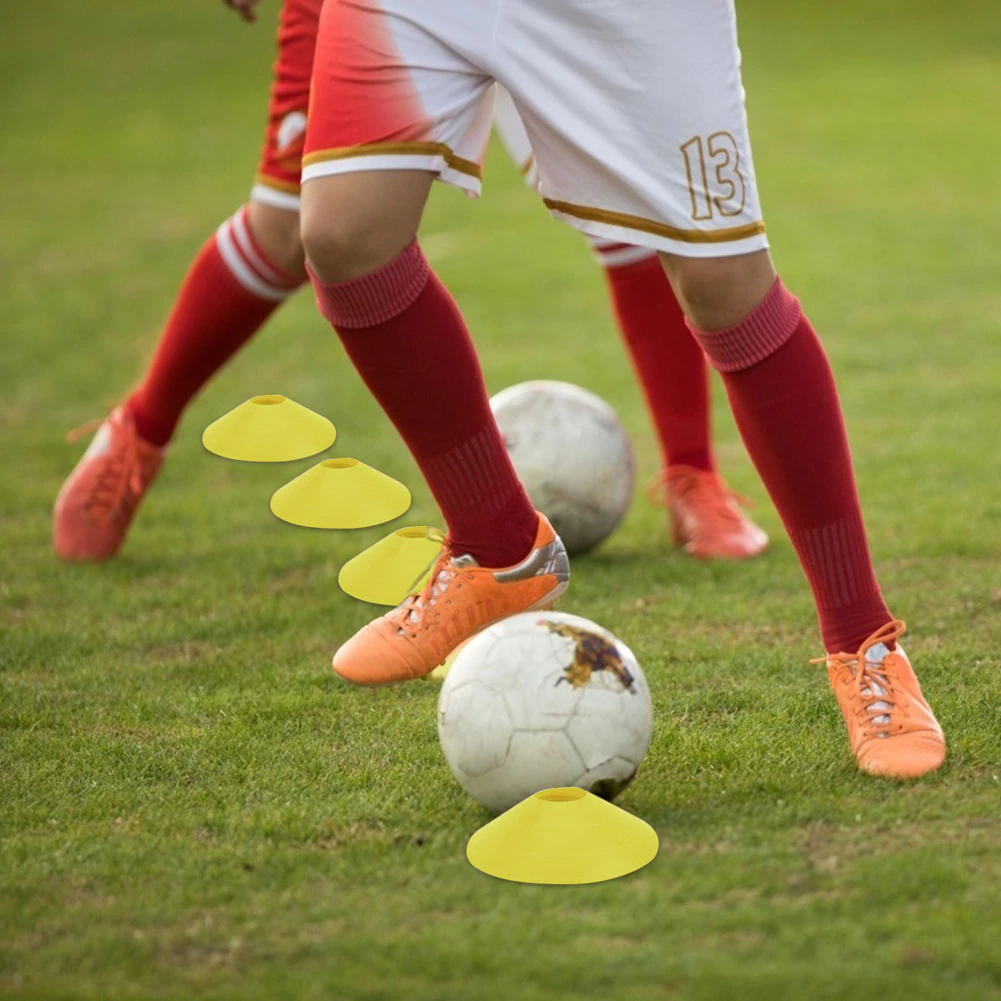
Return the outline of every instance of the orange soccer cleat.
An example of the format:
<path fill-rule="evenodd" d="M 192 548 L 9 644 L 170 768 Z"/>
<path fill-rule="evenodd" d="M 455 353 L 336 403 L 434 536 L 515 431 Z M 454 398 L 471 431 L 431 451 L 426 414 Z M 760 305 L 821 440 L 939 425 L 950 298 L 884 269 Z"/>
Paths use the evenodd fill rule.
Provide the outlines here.
<path fill-rule="evenodd" d="M 53 544 L 59 557 L 72 561 L 103 561 L 114 555 L 121 545 L 140 501 L 158 473 L 166 450 L 146 442 L 138 435 L 133 421 L 123 407 L 118 407 L 100 425 L 90 445 L 64 484 L 56 500 L 53 515 Z"/>
<path fill-rule="evenodd" d="M 749 503 L 732 492 L 718 474 L 687 466 L 671 466 L 666 469 L 658 480 L 651 483 L 648 493 L 651 501 L 666 506 L 669 513 L 672 537 L 675 544 L 682 545 L 687 553 L 699 559 L 722 559 L 739 560 L 754 557 L 766 549 L 769 541 L 767 534 L 743 513 L 740 505 Z"/>
<path fill-rule="evenodd" d="M 339 648 L 333 660 L 334 673 L 354 684 L 377 685 L 420 678 L 445 661 L 449 653 L 466 639 L 500 619 L 521 612 L 550 607 L 566 589 L 569 579 L 569 565 L 565 548 L 545 517 L 540 514 L 534 546 L 524 561 L 508 568 L 483 568 L 470 555 L 452 556 L 447 544 L 435 564 L 428 583 L 419 594 L 411 596 L 392 611 L 370 623 Z"/>
<path fill-rule="evenodd" d="M 897 779 L 915 778 L 939 768 L 946 757 L 946 745 L 942 730 L 924 697 L 907 656 L 899 645 L 892 651 L 886 645 L 904 633 L 904 622 L 894 620 L 870 636 L 855 654 L 843 653 L 831 654 L 813 663 L 826 662 L 831 685 L 837 697 L 848 731 L 852 750 L 860 769 L 870 774 Z"/>

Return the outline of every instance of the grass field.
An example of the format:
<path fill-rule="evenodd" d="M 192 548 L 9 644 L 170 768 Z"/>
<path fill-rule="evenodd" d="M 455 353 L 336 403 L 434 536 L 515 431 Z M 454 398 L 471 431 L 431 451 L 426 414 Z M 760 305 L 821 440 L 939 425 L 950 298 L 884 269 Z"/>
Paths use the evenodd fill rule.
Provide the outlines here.
<path fill-rule="evenodd" d="M 744 4 L 742 39 L 758 170 L 776 261 L 824 334 L 840 379 L 879 571 L 895 613 L 912 624 L 909 649 L 950 739 L 950 760 L 938 776 L 900 787 L 856 775 L 824 672 L 805 663 L 819 652 L 808 591 L 720 400 L 717 425 L 726 472 L 777 540 L 768 556 L 748 566 L 696 566 L 668 547 L 660 514 L 638 500 L 621 531 L 599 552 L 578 562 L 564 607 L 610 626 L 634 648 L 651 680 L 657 723 L 649 758 L 621 804 L 656 825 L 664 847 L 652 867 L 621 881 L 577 889 L 508 885 L 477 873 L 463 859 L 464 840 L 488 818 L 455 784 L 437 747 L 433 683 L 373 691 L 346 689 L 328 671 L 332 649 L 372 613 L 335 587 L 339 565 L 385 532 L 327 533 L 291 528 L 269 515 L 269 493 L 309 464 L 256 468 L 209 457 L 198 441 L 205 424 L 252 394 L 281 392 L 334 418 L 341 432 L 334 454 L 355 455 L 415 486 L 410 524 L 438 520 L 412 463 L 303 293 L 196 401 L 120 559 L 104 567 L 60 566 L 48 546 L 50 504 L 81 448 L 64 444 L 64 431 L 106 411 L 139 372 L 188 258 L 207 233 L 244 198 L 255 162 L 272 46 L 270 16 L 249 30 L 214 2 L 5 3 L 0 17 L 10 44 L 0 70 L 0 290 L 4 332 L 0 363 L 0 608 L 0 996 L 22 998 L 414 999 L 794 999 L 1001 998 L 1001 731 L 998 423 L 1001 404 L 1001 128 L 1001 16 L 992 0 Z M 549 220 L 495 149 L 480 204 L 440 190 L 426 218 L 425 246 L 467 313 L 493 390 L 529 377 L 578 381 L 612 401 L 635 436 L 644 476 L 656 472 L 654 443 L 609 317 L 600 276 L 577 235 Z"/>

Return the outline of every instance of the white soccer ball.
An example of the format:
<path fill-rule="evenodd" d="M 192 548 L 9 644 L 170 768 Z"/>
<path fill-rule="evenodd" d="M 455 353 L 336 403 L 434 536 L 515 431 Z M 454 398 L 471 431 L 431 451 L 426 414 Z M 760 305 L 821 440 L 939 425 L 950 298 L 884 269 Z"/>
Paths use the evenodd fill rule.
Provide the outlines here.
<path fill-rule="evenodd" d="M 588 551 L 611 534 L 624 516 L 632 499 L 635 479 L 635 461 L 631 442 L 615 411 L 601 398 L 577 386 L 559 381 L 530 381 L 507 388 L 492 397 L 491 406 L 515 468 L 534 505 L 548 517 L 570 553 Z"/>
<path fill-rule="evenodd" d="M 632 780 L 646 752 L 652 734 L 652 704 L 646 680 L 632 652 L 610 632 L 582 617 L 556 612 L 528 612 L 501 620 L 469 641 L 456 658 L 444 682 L 438 702 L 438 732 L 446 760 L 463 788 L 490 811 L 502 812 L 542 789 L 576 785 L 610 800 Z"/>

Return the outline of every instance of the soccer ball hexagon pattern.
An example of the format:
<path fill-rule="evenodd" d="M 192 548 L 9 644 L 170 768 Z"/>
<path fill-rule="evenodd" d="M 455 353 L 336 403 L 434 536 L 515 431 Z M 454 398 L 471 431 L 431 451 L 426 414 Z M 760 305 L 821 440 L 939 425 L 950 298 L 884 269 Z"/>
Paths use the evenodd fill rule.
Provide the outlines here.
<path fill-rule="evenodd" d="M 644 756 L 652 734 L 652 703 L 644 674 L 629 648 L 608 631 L 585 618 L 558 612 L 527 612 L 502 620 L 475 637 L 459 652 L 444 682 L 438 704 L 438 735 L 448 764 L 463 788 L 488 809 L 500 813 L 541 789 L 575 785 L 610 799 L 632 780 Z"/>

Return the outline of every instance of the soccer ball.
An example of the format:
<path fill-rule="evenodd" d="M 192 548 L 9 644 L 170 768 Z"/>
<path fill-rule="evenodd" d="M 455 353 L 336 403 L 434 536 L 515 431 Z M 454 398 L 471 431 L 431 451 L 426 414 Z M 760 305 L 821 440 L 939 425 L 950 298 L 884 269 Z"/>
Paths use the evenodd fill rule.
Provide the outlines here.
<path fill-rule="evenodd" d="M 612 533 L 628 510 L 634 489 L 635 463 L 632 445 L 615 411 L 601 398 L 577 386 L 559 381 L 530 381 L 507 388 L 494 396 L 490 404 L 515 468 L 534 505 L 548 517 L 570 553 L 583 552 L 594 547 Z"/>
<path fill-rule="evenodd" d="M 438 732 L 446 760 L 463 788 L 490 811 L 502 812 L 542 789 L 576 785 L 610 800 L 633 779 L 646 751 L 652 734 L 652 705 L 646 680 L 632 652 L 610 632 L 583 617 L 557 612 L 528 612 L 501 620 L 469 641 L 459 653 L 445 679 L 438 702 Z"/>

